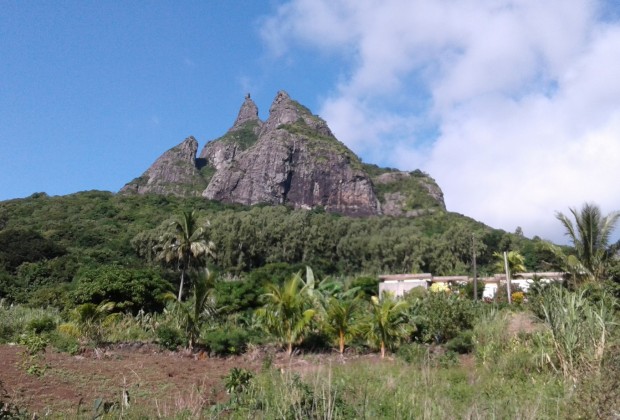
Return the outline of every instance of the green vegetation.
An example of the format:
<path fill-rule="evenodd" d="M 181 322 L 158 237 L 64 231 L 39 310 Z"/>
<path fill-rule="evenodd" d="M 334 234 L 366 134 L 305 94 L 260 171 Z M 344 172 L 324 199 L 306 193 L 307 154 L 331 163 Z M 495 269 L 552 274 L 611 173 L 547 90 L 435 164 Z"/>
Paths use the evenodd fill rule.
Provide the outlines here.
<path fill-rule="evenodd" d="M 406 300 L 395 300 L 393 296 L 389 293 L 385 293 L 380 297 L 373 296 L 371 300 L 371 312 L 365 327 L 366 337 L 370 343 L 380 350 L 381 358 L 385 358 L 386 348 L 392 349 L 396 348 L 400 341 L 409 335 L 411 330 L 411 325 L 408 321 L 406 314 L 407 304 Z"/>
<path fill-rule="evenodd" d="M 214 256 L 214 250 L 215 244 L 207 239 L 207 229 L 209 225 L 208 221 L 200 223 L 196 212 L 184 211 L 179 218 L 172 222 L 173 230 L 165 233 L 156 247 L 157 259 L 170 263 L 176 263 L 176 265 L 181 272 L 181 277 L 178 295 L 178 302 L 182 299 L 185 275 L 190 268 L 198 266 L 205 266 L 205 259 L 207 255 Z"/>
<path fill-rule="evenodd" d="M 363 165 L 359 158 L 347 147 L 333 136 L 324 134 L 315 128 L 307 124 L 305 120 L 300 117 L 295 123 L 289 124 L 282 124 L 277 127 L 292 134 L 302 136 L 308 140 L 307 145 L 316 155 L 317 162 L 326 161 L 331 159 L 335 156 L 344 157 L 349 165 L 354 169 L 359 170 L 363 170 Z"/>
<path fill-rule="evenodd" d="M 187 354 L 231 357 L 248 352 L 258 364 L 263 357 L 263 371 L 241 367 L 229 372 L 211 395 L 228 391 L 230 401 L 202 398 L 190 412 L 193 417 L 262 418 L 455 418 L 459 417 L 610 418 L 620 411 L 620 334 L 619 325 L 620 265 L 608 237 L 617 217 L 600 218 L 590 205 L 573 214 L 599 227 L 576 234 L 573 246 L 559 250 L 543 241 L 492 229 L 465 217 L 441 211 L 411 219 L 381 217 L 357 219 L 318 212 L 297 211 L 284 207 L 255 207 L 227 206 L 203 200 L 153 196 L 133 197 L 97 192 L 85 192 L 63 197 L 34 196 L 0 203 L 0 343 L 18 343 L 24 351 L 20 368 L 35 378 L 55 374 L 44 359 L 51 349 L 71 354 L 116 343 L 153 343 L 173 352 L 185 346 Z M 512 273 L 560 266 L 573 256 L 586 278 L 553 286 L 538 281 L 526 292 L 518 291 L 519 305 L 472 300 L 472 292 L 456 286 L 414 290 L 403 298 L 377 295 L 377 273 L 422 271 L 437 274 L 470 274 L 474 234 L 479 274 L 495 272 L 497 257 L 508 251 Z M 111 406 L 137 417 L 159 415 L 152 407 L 129 407 L 114 399 Z M 274 351 L 285 351 L 287 361 L 272 367 Z M 96 415 L 119 415 L 100 408 Z M 303 360 L 305 368 L 296 370 L 295 361 Z M 0 404 L 8 404 L 0 393 Z M 422 173 L 410 177 L 425 179 Z"/>
<path fill-rule="evenodd" d="M 227 143 L 232 143 L 237 145 L 241 150 L 245 150 L 252 146 L 258 140 L 258 136 L 256 132 L 258 127 L 258 122 L 254 121 L 248 121 L 238 128 L 233 131 L 229 131 L 223 136 L 213 141 L 221 141 Z"/>
<path fill-rule="evenodd" d="M 613 251 L 609 246 L 610 236 L 620 218 L 620 212 L 613 212 L 607 216 L 603 216 L 599 207 L 590 203 L 585 203 L 580 212 L 572 207 L 570 211 L 574 218 L 575 222 L 561 212 L 556 213 L 557 219 L 562 223 L 573 246 L 572 252 L 568 255 L 561 253 L 557 248 L 553 248 L 560 256 L 563 263 L 563 269 L 572 274 L 575 281 L 600 281 L 605 279 Z"/>
<path fill-rule="evenodd" d="M 256 313 L 260 324 L 271 334 L 286 345 L 287 355 L 292 355 L 293 345 L 302 341 L 316 312 L 311 302 L 311 290 L 313 286 L 311 278 L 304 282 L 300 274 L 296 274 L 282 286 L 271 284 L 267 285 L 264 297 L 265 302 L 264 306 L 258 309 Z"/>
<path fill-rule="evenodd" d="M 380 202 L 385 203 L 387 194 L 399 193 L 403 195 L 404 202 L 403 211 L 426 209 L 443 209 L 443 205 L 430 193 L 434 190 L 440 191 L 434 179 L 428 175 L 418 170 L 404 174 L 395 175 L 393 179 L 389 182 L 379 182 L 375 179 L 380 175 L 398 171 L 388 169 L 378 168 L 366 164 L 364 167 L 374 180 L 375 191 Z"/>

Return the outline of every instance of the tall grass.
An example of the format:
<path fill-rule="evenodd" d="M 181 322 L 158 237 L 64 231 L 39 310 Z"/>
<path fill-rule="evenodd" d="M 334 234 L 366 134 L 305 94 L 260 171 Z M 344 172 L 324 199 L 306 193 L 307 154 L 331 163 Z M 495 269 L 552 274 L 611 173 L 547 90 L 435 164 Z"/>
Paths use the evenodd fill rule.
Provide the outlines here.
<path fill-rule="evenodd" d="M 562 381 L 550 373 L 537 373 L 525 378 L 521 376 L 505 377 L 499 372 L 462 366 L 440 367 L 426 361 L 416 364 L 408 364 L 399 360 L 380 361 L 371 359 L 317 367 L 300 374 L 287 370 L 270 370 L 254 377 L 248 390 L 228 412 L 231 418 L 282 418 L 305 419 L 396 419 L 511 418 L 534 419 L 557 418 L 564 402 L 564 390 Z"/>
<path fill-rule="evenodd" d="M 44 322 L 54 326 L 60 322 L 60 315 L 56 309 L 50 309 L 32 308 L 18 305 L 12 306 L 0 305 L 0 343 L 17 342 L 22 334 L 30 332 L 35 329 L 40 322 Z"/>
<path fill-rule="evenodd" d="M 557 287 L 548 289 L 540 305 L 541 315 L 551 332 L 556 368 L 561 371 L 564 377 L 577 382 L 581 376 L 599 373 L 612 329 L 618 325 L 614 320 L 614 313 L 613 300 L 602 299 L 595 303 L 587 299 L 585 290 L 580 292 L 573 292 Z"/>

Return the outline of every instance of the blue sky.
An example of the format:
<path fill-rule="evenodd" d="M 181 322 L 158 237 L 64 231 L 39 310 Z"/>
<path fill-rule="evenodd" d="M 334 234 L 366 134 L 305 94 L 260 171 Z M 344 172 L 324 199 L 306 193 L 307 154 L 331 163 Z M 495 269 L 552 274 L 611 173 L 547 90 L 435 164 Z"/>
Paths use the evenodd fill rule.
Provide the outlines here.
<path fill-rule="evenodd" d="M 443 189 L 448 209 L 471 216 L 490 225 L 511 231 L 521 225 L 526 235 L 561 240 L 562 234 L 553 212 L 593 200 L 606 211 L 620 209 L 616 183 L 620 176 L 620 31 L 618 1 L 564 0 L 318 0 L 267 1 L 125 2 L 62 1 L 46 2 L 3 1 L 0 13 L 0 200 L 23 197 L 42 191 L 54 196 L 92 189 L 116 191 L 147 168 L 161 153 L 193 134 L 202 145 L 224 133 L 233 122 L 246 93 L 250 92 L 264 118 L 277 91 L 283 89 L 327 121 L 336 135 L 367 162 L 409 170 L 420 168 L 430 173 Z"/>
<path fill-rule="evenodd" d="M 0 199 L 23 197 L 40 190 L 55 195 L 90 189 L 117 190 L 148 167 L 157 156 L 189 135 L 194 135 L 202 144 L 224 133 L 232 123 L 247 91 L 251 91 L 264 114 L 278 89 L 286 89 L 312 106 L 317 104 L 316 95 L 323 81 L 316 76 L 311 84 L 299 67 L 303 66 L 305 72 L 320 72 L 320 63 L 302 59 L 293 63 L 281 63 L 270 59 L 258 35 L 260 17 L 271 9 L 266 2 L 183 2 L 180 8 L 177 2 L 66 2 L 5 2 L 0 17 L 0 138 L 2 149 Z"/>

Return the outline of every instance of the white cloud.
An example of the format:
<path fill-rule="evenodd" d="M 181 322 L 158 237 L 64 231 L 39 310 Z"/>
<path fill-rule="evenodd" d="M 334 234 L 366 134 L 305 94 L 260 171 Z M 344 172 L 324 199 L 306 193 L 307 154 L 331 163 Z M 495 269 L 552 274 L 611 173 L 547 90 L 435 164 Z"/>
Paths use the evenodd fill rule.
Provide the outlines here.
<path fill-rule="evenodd" d="M 526 234 L 562 240 L 562 231 L 553 214 L 589 200 L 600 204 L 605 211 L 620 209 L 620 196 L 614 193 L 620 173 L 620 65 L 620 23 L 600 20 L 597 14 L 604 4 L 588 0 L 466 0 L 455 2 L 448 0 L 292 0 L 281 6 L 276 14 L 265 21 L 263 33 L 266 41 L 280 54 L 293 54 L 300 45 L 345 56 L 346 72 L 331 92 L 316 92 L 326 99 L 320 112 L 338 137 L 368 160 L 405 169 L 420 167 L 435 177 L 444 191 L 448 208 L 468 215 L 495 227 L 512 230 L 521 225 Z"/>

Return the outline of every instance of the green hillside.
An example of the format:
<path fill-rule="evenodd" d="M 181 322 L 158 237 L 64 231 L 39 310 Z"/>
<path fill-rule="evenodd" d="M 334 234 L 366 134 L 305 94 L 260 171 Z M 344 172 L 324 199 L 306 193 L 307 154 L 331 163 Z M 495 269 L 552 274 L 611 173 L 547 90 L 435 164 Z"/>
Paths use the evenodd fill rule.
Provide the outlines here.
<path fill-rule="evenodd" d="M 295 210 L 280 206 L 232 206 L 197 198 L 186 199 L 154 195 L 136 196 L 116 195 L 108 192 L 88 191 L 60 197 L 50 197 L 45 194 L 35 194 L 27 198 L 0 202 L 0 298 L 24 300 L 30 292 L 44 286 L 70 284 L 80 270 L 102 266 L 118 266 L 136 269 L 150 268 L 162 271 L 162 275 L 175 281 L 176 277 L 154 260 L 153 248 L 169 225 L 169 220 L 184 210 L 197 210 L 202 220 L 210 220 L 209 237 L 215 243 L 216 256 L 209 261 L 220 272 L 243 276 L 247 273 L 271 263 L 302 264 L 311 266 L 319 273 L 341 276 L 374 275 L 383 273 L 430 272 L 436 275 L 471 274 L 472 234 L 477 237 L 479 273 L 490 273 L 494 252 L 509 249 L 520 251 L 526 258 L 526 265 L 529 270 L 545 269 L 539 249 L 540 243 L 517 235 L 493 229 L 464 216 L 443 211 L 414 218 L 392 217 L 351 218 L 319 211 Z"/>

